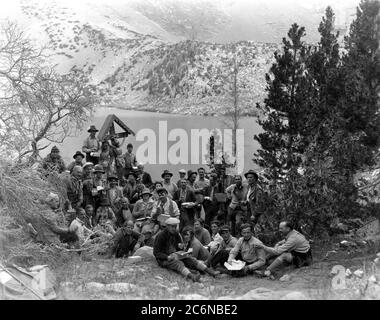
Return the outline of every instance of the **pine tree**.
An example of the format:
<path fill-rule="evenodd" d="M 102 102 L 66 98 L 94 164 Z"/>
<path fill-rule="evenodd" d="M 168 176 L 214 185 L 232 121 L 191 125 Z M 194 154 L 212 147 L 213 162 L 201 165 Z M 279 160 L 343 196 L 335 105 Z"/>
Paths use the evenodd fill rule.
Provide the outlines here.
<path fill-rule="evenodd" d="M 380 86 L 380 55 L 379 51 L 380 37 L 380 0 L 362 0 L 357 10 L 357 16 L 351 25 L 349 34 L 345 39 L 345 45 L 346 53 L 343 58 L 342 70 L 344 77 L 344 83 L 342 95 L 339 107 L 339 129 L 344 132 L 335 151 L 336 163 L 343 167 L 347 176 L 350 180 L 355 171 L 367 165 L 373 165 L 374 155 L 378 150 L 380 145 L 380 116 L 379 112 L 380 106 L 379 102 Z M 343 146 L 349 144 L 349 149 Z"/>
<path fill-rule="evenodd" d="M 259 150 L 254 161 L 261 166 L 265 168 L 265 174 L 267 178 L 274 180 L 281 179 L 284 173 L 292 167 L 301 163 L 301 155 L 304 149 L 305 117 L 305 111 L 310 103 L 309 98 L 310 83 L 306 74 L 306 63 L 309 56 L 309 49 L 302 40 L 305 35 L 305 28 L 297 25 L 293 24 L 288 33 L 289 40 L 283 37 L 283 53 L 275 53 L 275 62 L 266 76 L 268 97 L 264 100 L 264 105 L 258 105 L 256 106 L 264 112 L 265 119 L 257 121 L 263 128 L 265 132 L 255 135 L 255 139 L 261 144 L 261 150 Z"/>

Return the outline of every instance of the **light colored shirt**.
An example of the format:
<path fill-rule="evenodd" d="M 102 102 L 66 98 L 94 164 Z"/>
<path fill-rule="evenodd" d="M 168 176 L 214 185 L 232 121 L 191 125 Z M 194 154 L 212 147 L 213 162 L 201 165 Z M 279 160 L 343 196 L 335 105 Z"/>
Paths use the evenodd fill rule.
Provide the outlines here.
<path fill-rule="evenodd" d="M 210 185 L 210 183 L 209 179 L 204 178 L 203 180 L 199 180 L 195 181 L 194 185 L 195 189 L 203 189 Z"/>
<path fill-rule="evenodd" d="M 178 189 L 177 185 L 175 183 L 171 182 L 168 184 L 164 182 L 166 181 L 162 181 L 163 188 L 165 188 L 171 196 L 172 199 L 174 196 L 174 194 Z"/>
<path fill-rule="evenodd" d="M 221 250 L 225 250 L 230 251 L 236 246 L 238 239 L 230 235 L 230 238 L 226 241 L 223 240 L 222 243 L 221 243 L 218 251 Z"/>
<path fill-rule="evenodd" d="M 287 236 L 285 237 L 285 241 L 279 242 L 282 243 L 277 245 L 273 248 L 266 247 L 266 251 L 267 251 L 275 255 L 279 255 L 285 252 L 288 252 L 295 251 L 299 253 L 305 253 L 309 251 L 310 247 L 310 245 L 306 238 L 302 234 L 297 231 L 293 229 L 293 230 L 289 232 Z"/>
<path fill-rule="evenodd" d="M 98 152 L 100 148 L 100 144 L 98 139 L 96 138 L 87 137 L 83 144 L 82 151 L 85 153 L 89 153 L 93 152 L 92 148 L 96 148 L 96 152 Z"/>
<path fill-rule="evenodd" d="M 168 198 L 167 197 L 167 201 L 162 205 L 161 201 L 159 200 L 155 201 L 153 207 L 152 212 L 152 216 L 156 215 L 157 214 L 157 210 L 158 208 L 162 208 L 163 212 L 160 213 L 162 214 L 166 214 L 172 216 L 176 216 L 176 217 L 180 215 L 180 212 L 176 203 L 172 200 Z"/>
<path fill-rule="evenodd" d="M 260 240 L 252 236 L 247 242 L 243 237 L 238 240 L 234 248 L 230 252 L 229 258 L 234 259 L 240 253 L 243 261 L 250 265 L 250 269 L 255 269 L 260 267 L 264 265 L 266 261 L 266 255 L 264 249 L 258 248 L 255 246 L 258 244 L 263 244 Z"/>
<path fill-rule="evenodd" d="M 135 203 L 133 210 L 133 217 L 136 219 L 146 217 L 151 217 L 151 213 L 154 205 L 154 201 L 151 199 L 149 199 L 146 203 L 142 198 Z"/>
<path fill-rule="evenodd" d="M 77 218 L 71 222 L 71 223 L 69 227 L 69 231 L 75 233 L 77 236 L 81 245 L 82 244 L 85 240 L 86 235 L 88 235 L 91 231 L 84 226 L 84 222 Z"/>
<path fill-rule="evenodd" d="M 246 201 L 248 189 L 248 186 L 244 184 L 243 183 L 239 189 L 236 185 L 237 184 L 233 184 L 228 187 L 227 187 L 225 191 L 227 194 L 231 199 L 230 208 L 235 209 L 242 201 Z"/>

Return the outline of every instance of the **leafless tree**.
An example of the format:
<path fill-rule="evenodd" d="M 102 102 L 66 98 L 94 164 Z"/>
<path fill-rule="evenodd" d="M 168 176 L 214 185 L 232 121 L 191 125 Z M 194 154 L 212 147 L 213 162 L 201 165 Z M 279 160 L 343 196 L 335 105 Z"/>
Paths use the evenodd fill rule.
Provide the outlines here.
<path fill-rule="evenodd" d="M 0 149 L 2 154 L 20 160 L 28 155 L 30 159 L 37 160 L 40 151 L 49 146 L 50 142 L 61 143 L 66 137 L 75 133 L 84 123 L 92 109 L 95 101 L 92 94 L 92 87 L 87 84 L 87 80 L 83 75 L 77 72 L 66 75 L 60 75 L 54 71 L 53 67 L 48 66 L 44 54 L 44 49 L 35 48 L 22 29 L 12 22 L 7 22 L 0 31 Z"/>

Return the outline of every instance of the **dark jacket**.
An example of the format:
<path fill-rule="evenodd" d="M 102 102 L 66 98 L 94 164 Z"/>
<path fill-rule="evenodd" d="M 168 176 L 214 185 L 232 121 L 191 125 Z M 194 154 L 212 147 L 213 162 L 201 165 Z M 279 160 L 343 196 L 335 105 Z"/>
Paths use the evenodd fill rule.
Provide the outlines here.
<path fill-rule="evenodd" d="M 195 196 L 193 190 L 192 190 L 189 188 L 187 188 L 186 195 L 184 201 L 180 200 L 181 192 L 181 191 L 179 188 L 174 194 L 173 199 L 177 204 L 180 210 L 181 208 L 181 204 L 184 202 L 195 202 Z"/>
<path fill-rule="evenodd" d="M 182 241 L 182 240 L 179 233 L 177 232 L 173 234 L 172 234 L 167 230 L 165 229 L 162 231 L 156 236 L 153 249 L 153 253 L 158 263 L 168 260 L 168 257 L 170 254 L 180 250 L 179 246 L 178 245 L 183 242 Z"/>

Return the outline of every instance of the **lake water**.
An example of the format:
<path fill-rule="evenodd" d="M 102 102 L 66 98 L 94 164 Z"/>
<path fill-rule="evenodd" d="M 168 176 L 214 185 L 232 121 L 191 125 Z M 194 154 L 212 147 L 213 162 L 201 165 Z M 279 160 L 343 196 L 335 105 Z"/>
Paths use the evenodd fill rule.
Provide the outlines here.
<path fill-rule="evenodd" d="M 130 135 L 124 142 L 122 148 L 124 153 L 129 142 L 133 144 L 135 154 L 139 149 L 142 150 L 142 145 L 147 144 L 148 138 L 142 138 L 143 133 L 149 131 L 155 135 L 156 141 L 149 138 L 150 146 L 155 145 L 150 157 L 153 163 L 146 163 L 145 166 L 146 171 L 150 172 L 154 180 L 158 180 L 163 170 L 168 169 L 174 174 L 174 180 L 177 181 L 178 175 L 178 170 L 182 168 L 195 170 L 201 166 L 205 167 L 208 172 L 207 165 L 201 164 L 202 158 L 194 159 L 196 152 L 195 143 L 191 138 L 191 130 L 202 129 L 212 130 L 216 128 L 223 130 L 228 128 L 221 117 L 213 116 L 193 116 L 118 109 L 101 107 L 96 110 L 96 111 L 86 124 L 83 130 L 78 136 L 67 138 L 63 144 L 56 144 L 60 149 L 66 164 L 72 161 L 72 156 L 77 150 L 81 150 L 84 139 L 88 136 L 87 129 L 93 123 L 99 130 L 103 124 L 106 117 L 110 114 L 114 114 L 118 117 L 131 129 L 135 132 L 136 136 Z M 253 139 L 254 135 L 262 131 L 261 127 L 256 122 L 256 118 L 245 117 L 240 120 L 239 127 L 244 130 L 244 148 L 242 142 L 239 146 L 239 151 L 244 154 L 244 163 L 243 172 L 252 169 L 258 169 L 252 160 L 253 156 L 259 146 L 257 142 Z M 168 136 L 175 135 L 176 132 L 182 132 L 181 143 L 186 142 L 188 145 L 184 153 L 177 152 L 176 155 L 182 154 L 181 161 L 184 163 L 173 164 L 173 152 L 168 152 L 179 138 L 172 138 L 173 141 L 168 141 Z M 116 132 L 120 132 L 117 125 L 116 126 Z M 141 141 L 135 140 L 139 136 Z M 164 159 L 168 153 L 167 161 Z M 165 127 L 168 127 L 165 133 Z M 198 152 L 201 153 L 200 147 Z"/>

